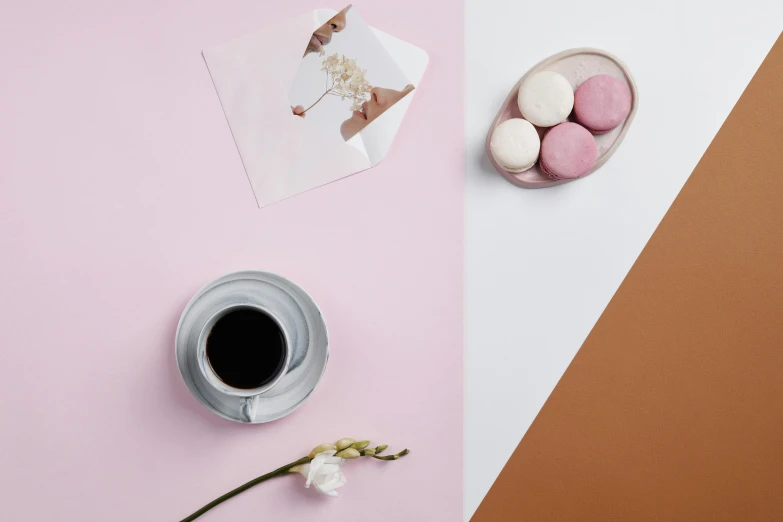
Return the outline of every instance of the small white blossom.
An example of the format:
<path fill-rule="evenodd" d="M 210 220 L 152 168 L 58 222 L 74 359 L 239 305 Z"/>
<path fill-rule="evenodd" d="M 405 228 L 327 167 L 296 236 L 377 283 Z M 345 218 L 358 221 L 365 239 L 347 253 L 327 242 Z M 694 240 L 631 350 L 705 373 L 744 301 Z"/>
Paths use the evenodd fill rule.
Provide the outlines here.
<path fill-rule="evenodd" d="M 345 462 L 345 458 L 335 457 L 336 450 L 327 450 L 316 455 L 309 463 L 298 466 L 291 470 L 298 472 L 306 478 L 305 488 L 309 488 L 311 484 L 320 492 L 331 497 L 338 497 L 336 489 L 342 486 L 347 482 L 341 467 Z"/>
<path fill-rule="evenodd" d="M 362 111 L 362 103 L 369 100 L 372 86 L 365 77 L 367 71 L 359 67 L 355 59 L 351 59 L 336 53 L 323 58 L 321 68 L 327 75 L 327 84 L 331 83 L 324 94 L 311 106 L 307 110 L 313 107 L 328 93 L 340 97 L 341 101 L 347 100 L 351 101 L 350 111 Z M 323 50 L 319 55 L 324 56 Z"/>

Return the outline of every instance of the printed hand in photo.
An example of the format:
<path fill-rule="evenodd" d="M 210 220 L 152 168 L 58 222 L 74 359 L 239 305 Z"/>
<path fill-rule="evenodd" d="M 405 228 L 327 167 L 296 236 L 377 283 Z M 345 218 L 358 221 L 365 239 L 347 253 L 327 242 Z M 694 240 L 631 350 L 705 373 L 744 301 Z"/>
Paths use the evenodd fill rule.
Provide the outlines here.
<path fill-rule="evenodd" d="M 303 56 L 305 56 L 310 53 L 316 53 L 323 54 L 325 51 L 324 47 L 330 43 L 333 35 L 344 30 L 346 26 L 346 15 L 351 6 L 350 4 L 320 27 L 313 33 Z"/>
<path fill-rule="evenodd" d="M 370 99 L 362 104 L 361 111 L 354 111 L 349 119 L 345 120 L 340 127 L 341 134 L 346 141 L 354 136 L 406 95 L 415 89 L 412 85 L 407 85 L 404 89 L 399 91 L 390 89 L 375 87 L 370 91 Z"/>
<path fill-rule="evenodd" d="M 301 105 L 296 105 L 298 106 L 292 107 L 292 110 L 293 114 L 299 116 L 303 118 L 306 116 L 305 108 Z"/>

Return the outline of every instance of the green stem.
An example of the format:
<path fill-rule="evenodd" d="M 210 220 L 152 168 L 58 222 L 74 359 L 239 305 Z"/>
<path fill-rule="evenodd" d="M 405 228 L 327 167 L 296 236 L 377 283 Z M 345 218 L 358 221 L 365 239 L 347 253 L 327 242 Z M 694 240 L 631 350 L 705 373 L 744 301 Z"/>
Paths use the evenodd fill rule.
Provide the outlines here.
<path fill-rule="evenodd" d="M 272 478 L 286 474 L 295 466 L 305 464 L 311 461 L 309 457 L 304 457 L 300 459 L 250 481 L 219 497 L 184 519 L 180 522 L 191 522 L 216 506 L 229 499 L 260 483 Z"/>
<path fill-rule="evenodd" d="M 373 458 L 386 461 L 397 460 L 409 454 L 411 450 L 405 449 L 404 450 L 398 453 L 393 455 L 383 456 L 373 455 Z"/>

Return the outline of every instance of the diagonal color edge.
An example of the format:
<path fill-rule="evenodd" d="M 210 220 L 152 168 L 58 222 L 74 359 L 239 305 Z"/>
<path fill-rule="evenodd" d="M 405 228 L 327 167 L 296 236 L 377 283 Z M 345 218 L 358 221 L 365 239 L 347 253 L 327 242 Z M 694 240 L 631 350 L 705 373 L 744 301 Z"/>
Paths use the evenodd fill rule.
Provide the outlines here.
<path fill-rule="evenodd" d="M 471 522 L 651 520 L 783 520 L 783 271 L 783 102 L 779 87 L 783 82 L 783 38 L 778 39 L 531 427 L 473 517 Z"/>

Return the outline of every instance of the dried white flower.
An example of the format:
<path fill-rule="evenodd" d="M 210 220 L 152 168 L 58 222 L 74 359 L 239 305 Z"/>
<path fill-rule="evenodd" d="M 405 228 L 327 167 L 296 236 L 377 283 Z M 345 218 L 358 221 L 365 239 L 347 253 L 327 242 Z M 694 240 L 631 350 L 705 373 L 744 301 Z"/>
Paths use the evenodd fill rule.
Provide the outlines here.
<path fill-rule="evenodd" d="M 327 86 L 324 94 L 302 113 L 305 113 L 317 104 L 327 95 L 339 96 L 342 102 L 347 99 L 352 102 L 350 111 L 360 111 L 364 102 L 369 100 L 372 86 L 365 77 L 367 71 L 358 66 L 355 59 L 350 59 L 342 55 L 335 53 L 323 59 L 321 69 L 327 76 L 326 80 Z M 323 51 L 319 55 L 324 56 Z"/>

